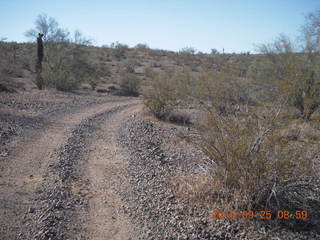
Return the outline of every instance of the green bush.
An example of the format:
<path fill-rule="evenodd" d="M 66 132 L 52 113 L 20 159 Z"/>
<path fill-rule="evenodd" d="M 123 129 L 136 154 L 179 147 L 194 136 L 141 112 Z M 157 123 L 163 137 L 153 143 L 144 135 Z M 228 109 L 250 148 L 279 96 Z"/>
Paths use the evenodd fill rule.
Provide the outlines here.
<path fill-rule="evenodd" d="M 225 71 L 221 72 L 211 71 L 204 71 L 199 79 L 199 83 L 197 86 L 197 98 L 210 102 L 211 106 L 213 106 L 217 109 L 220 109 L 220 112 L 223 113 L 228 112 L 234 109 L 234 106 L 247 103 L 252 101 L 249 94 L 249 85 L 246 79 L 243 79 L 236 77 L 229 72 Z"/>
<path fill-rule="evenodd" d="M 122 94 L 122 95 L 131 96 L 139 96 L 140 84 L 140 78 L 135 75 L 136 74 L 131 73 L 127 73 L 123 75 L 123 76 L 120 80 L 119 86 L 120 84 L 120 90 Z"/>
<path fill-rule="evenodd" d="M 162 120 L 166 120 L 177 103 L 176 94 L 176 90 L 173 84 L 172 77 L 169 72 L 161 72 L 163 73 L 154 74 L 153 79 L 151 84 L 151 88 L 144 96 L 144 104 L 147 110 L 151 112 L 157 118 Z"/>
<path fill-rule="evenodd" d="M 41 78 L 42 84 L 43 86 L 56 88 L 57 90 L 64 91 L 71 91 L 77 89 L 81 82 L 79 79 L 76 79 L 70 68 L 66 66 L 58 68 L 51 68 L 46 62 L 43 66 L 43 70 L 41 74 Z"/>
<path fill-rule="evenodd" d="M 261 46 L 261 50 L 265 55 L 265 61 L 268 67 L 264 67 L 257 70 L 261 74 L 256 74 L 256 82 L 261 83 L 267 83 L 270 89 L 277 93 L 278 95 L 287 99 L 289 104 L 297 108 L 304 119 L 310 119 L 312 115 L 320 106 L 320 59 L 319 55 L 312 52 L 305 52 L 308 50 L 302 49 L 299 54 L 296 48 L 289 39 L 282 35 L 278 40 L 271 44 Z M 304 43 L 308 45 L 308 41 Z"/>
<path fill-rule="evenodd" d="M 302 118 L 309 120 L 314 112 L 316 112 L 320 107 L 320 59 L 319 55 L 320 51 L 320 44 L 319 40 L 320 36 L 320 10 L 310 14 L 306 17 L 306 22 L 302 28 L 301 34 L 299 37 L 300 43 L 296 44 L 287 37 L 282 34 L 277 40 L 270 44 L 265 44 L 260 47 L 261 52 L 263 53 L 268 62 L 269 67 L 267 77 L 268 81 L 283 97 L 287 98 L 289 103 L 300 111 Z M 263 78 L 256 80 L 262 81 L 266 78 L 260 74 Z"/>
<path fill-rule="evenodd" d="M 73 75 L 72 73 L 67 70 L 60 70 L 55 73 L 55 86 L 57 90 L 64 91 L 71 91 L 77 89 L 80 83 Z"/>
<path fill-rule="evenodd" d="M 5 76 L 11 75 L 12 76 L 16 76 L 21 74 L 20 71 L 20 64 L 18 61 L 18 55 L 19 46 L 17 43 L 13 42 L 6 42 L 0 41 L 0 75 Z"/>
<path fill-rule="evenodd" d="M 72 43 L 62 43 L 48 42 L 47 45 L 45 59 L 43 63 L 43 69 L 41 75 L 43 79 L 43 87 L 53 87 L 59 90 L 66 91 L 70 91 L 76 89 L 82 82 L 89 81 L 90 85 L 93 81 L 96 86 L 99 75 L 98 70 L 100 69 L 91 61 L 91 57 L 88 49 L 84 46 L 71 44 Z"/>

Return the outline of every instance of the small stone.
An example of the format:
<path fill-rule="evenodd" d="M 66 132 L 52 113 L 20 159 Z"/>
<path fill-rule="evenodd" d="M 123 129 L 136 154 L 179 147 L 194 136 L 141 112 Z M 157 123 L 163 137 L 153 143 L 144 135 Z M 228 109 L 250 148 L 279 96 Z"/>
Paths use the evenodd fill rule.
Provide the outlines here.
<path fill-rule="evenodd" d="M 30 213 L 34 213 L 35 212 L 35 208 L 31 207 L 30 207 L 28 211 Z"/>
<path fill-rule="evenodd" d="M 7 157 L 9 154 L 10 153 L 6 150 L 5 150 L 1 152 L 0 153 L 0 157 Z"/>

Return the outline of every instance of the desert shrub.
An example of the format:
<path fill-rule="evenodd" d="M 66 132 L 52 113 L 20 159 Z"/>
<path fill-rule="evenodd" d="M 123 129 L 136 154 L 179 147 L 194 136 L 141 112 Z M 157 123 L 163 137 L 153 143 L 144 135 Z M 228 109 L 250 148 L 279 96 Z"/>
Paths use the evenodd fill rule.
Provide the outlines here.
<path fill-rule="evenodd" d="M 218 71 L 227 71 L 225 70 L 231 71 L 229 70 L 233 68 L 233 66 L 230 66 L 229 61 L 230 56 L 227 54 L 211 54 L 209 55 L 203 59 L 203 62 L 202 67 L 207 70 Z"/>
<path fill-rule="evenodd" d="M 249 55 L 246 53 L 242 53 L 238 54 L 211 54 L 202 57 L 202 66 L 204 69 L 221 72 L 220 71 L 224 72 L 228 72 L 234 76 L 243 78 L 247 77 L 247 73 L 254 59 L 258 58 L 258 56 L 257 55 L 253 56 Z"/>
<path fill-rule="evenodd" d="M 100 68 L 93 60 L 92 54 L 88 46 L 92 41 L 84 37 L 78 30 L 74 32 L 73 36 L 66 30 L 60 27 L 56 20 L 45 15 L 39 15 L 35 22 L 35 28 L 28 31 L 25 35 L 33 40 L 39 32 L 43 33 L 45 41 L 44 44 L 44 52 L 43 69 L 41 75 L 36 78 L 36 83 L 39 89 L 43 87 L 53 87 L 63 91 L 70 91 L 77 88 L 83 81 L 92 81 L 89 79 L 93 78 L 97 79 L 100 74 Z"/>
<path fill-rule="evenodd" d="M 82 82 L 96 82 L 93 84 L 97 84 L 97 80 L 99 76 L 99 68 L 91 59 L 91 53 L 84 46 L 70 43 L 48 42 L 46 45 L 47 49 L 43 65 L 43 70 L 42 75 L 45 87 L 54 87 L 60 90 L 66 91 L 70 91 L 77 88 Z"/>
<path fill-rule="evenodd" d="M 18 62 L 18 53 L 19 47 L 17 43 L 13 42 L 8 42 L 0 41 L 0 74 L 3 76 L 14 75 L 12 76 L 18 75 L 21 73 L 19 71 L 20 65 Z"/>
<path fill-rule="evenodd" d="M 179 51 L 175 56 L 175 60 L 177 64 L 177 65 L 182 66 L 190 66 L 194 68 L 195 68 L 197 64 L 196 57 L 196 50 L 192 47 L 186 47 L 179 50 Z"/>
<path fill-rule="evenodd" d="M 273 87 L 277 89 L 280 94 L 288 98 L 288 103 L 297 108 L 300 112 L 302 117 L 309 120 L 311 116 L 320 106 L 320 67 L 320 56 L 319 58 L 320 46 L 319 38 L 320 36 L 320 12 L 319 10 L 307 16 L 306 22 L 302 29 L 299 44 L 294 44 L 288 37 L 281 35 L 277 40 L 270 44 L 265 44 L 260 47 L 260 49 L 268 62 L 268 68 L 263 71 L 268 70 L 267 75 L 268 81 Z M 260 78 L 258 76 L 257 80 L 263 81 L 266 77 Z"/>
<path fill-rule="evenodd" d="M 265 55 L 268 68 L 263 68 L 263 70 L 266 74 L 260 79 L 258 74 L 257 79 L 261 83 L 264 79 L 268 78 L 267 82 L 282 96 L 286 97 L 288 99 L 288 103 L 295 107 L 300 111 L 301 115 L 304 119 L 310 119 L 311 115 L 319 108 L 320 104 L 320 68 L 319 70 L 320 59 L 319 55 L 307 49 L 302 49 L 300 53 L 296 53 L 298 51 L 289 39 L 283 36 L 281 36 L 275 43 L 261 46 L 261 50 Z"/>
<path fill-rule="evenodd" d="M 197 98 L 205 100 L 210 102 L 210 104 L 218 109 L 222 112 L 227 112 L 233 109 L 235 105 L 245 103 L 251 102 L 252 100 L 249 96 L 249 85 L 246 79 L 240 79 L 236 77 L 230 73 L 225 71 L 221 72 L 211 71 L 204 71 L 199 79 L 199 83 L 197 86 Z"/>
<path fill-rule="evenodd" d="M 281 95 L 274 83 L 276 80 L 275 76 L 272 73 L 273 65 L 265 56 L 261 56 L 253 61 L 248 70 L 248 77 L 252 80 L 251 89 L 252 87 L 251 95 L 256 101 L 263 102 L 271 102 L 277 99 Z"/>
<path fill-rule="evenodd" d="M 198 85 L 198 81 L 192 76 L 190 68 L 185 67 L 183 68 L 178 70 L 173 68 L 166 69 L 166 71 L 170 73 L 172 84 L 175 90 L 176 97 L 179 102 L 183 102 L 186 103 L 191 100 L 195 97 L 196 97 L 196 86 Z"/>
<path fill-rule="evenodd" d="M 89 78 L 88 81 L 89 85 L 90 85 L 92 90 L 95 90 L 96 86 L 97 88 L 98 82 L 96 78 Z"/>
<path fill-rule="evenodd" d="M 43 65 L 43 70 L 41 74 L 42 78 L 43 78 L 44 86 L 49 87 L 53 87 L 59 90 L 66 91 L 70 91 L 77 88 L 87 77 L 91 76 L 95 76 L 95 69 L 90 64 L 87 59 L 87 55 L 79 49 L 79 46 L 70 45 L 69 43 L 56 43 L 52 42 L 47 44 L 49 46 Z"/>
<path fill-rule="evenodd" d="M 162 73 L 155 74 L 151 84 L 151 88 L 144 96 L 144 104 L 147 110 L 151 112 L 153 115 L 159 119 L 164 120 L 167 118 L 177 103 L 176 98 L 176 91 L 172 83 L 172 77 L 169 72 L 160 72 Z"/>
<path fill-rule="evenodd" d="M 192 55 L 196 53 L 196 49 L 192 47 L 186 47 L 182 48 L 179 52 L 179 53 L 184 54 L 191 54 Z"/>
<path fill-rule="evenodd" d="M 135 68 L 138 64 L 136 60 L 135 62 L 135 60 L 131 58 L 132 59 L 128 59 L 124 61 L 123 66 L 125 72 L 129 73 L 133 73 L 135 72 Z"/>
<path fill-rule="evenodd" d="M 292 145 L 277 136 L 277 116 L 279 111 L 272 110 L 266 118 L 258 118 L 251 114 L 247 118 L 236 116 L 220 116 L 215 109 L 207 109 L 207 120 L 202 124 L 198 126 L 199 136 L 191 138 L 187 137 L 205 153 L 207 157 L 201 165 L 205 166 L 205 171 L 193 178 L 184 179 L 176 192 L 191 202 L 189 203 L 204 205 L 211 209 L 258 210 L 270 210 L 274 216 L 278 210 L 286 210 L 290 211 L 303 210 L 308 211 L 309 218 L 305 220 L 282 221 L 281 223 L 291 227 L 303 224 L 304 228 L 315 227 L 319 224 L 319 210 L 320 205 L 319 188 L 319 180 L 314 163 L 317 150 L 306 151 L 306 146 L 299 144 Z"/>
<path fill-rule="evenodd" d="M 213 48 L 212 50 L 211 48 L 211 53 L 212 55 L 219 54 L 219 51 L 217 49 Z"/>
<path fill-rule="evenodd" d="M 155 73 L 155 72 L 152 67 L 145 67 L 144 71 L 146 76 L 146 77 L 151 78 L 153 78 Z"/>
<path fill-rule="evenodd" d="M 120 82 L 119 82 L 121 94 L 128 96 L 139 96 L 140 84 L 140 78 L 134 74 L 132 73 L 125 73 L 120 80 Z"/>
<path fill-rule="evenodd" d="M 194 99 L 197 82 L 193 77 L 189 68 L 184 68 L 180 69 L 174 68 L 165 68 L 164 71 L 160 72 L 151 71 L 151 68 L 149 74 L 152 79 L 151 84 L 151 89 L 145 94 L 144 99 L 144 103 L 147 109 L 155 116 L 159 119 L 167 121 L 172 121 L 168 118 L 171 118 L 173 122 L 181 123 L 182 122 L 188 123 L 189 121 L 188 117 L 174 112 L 172 111 L 179 105 L 185 105 Z M 180 122 L 179 117 L 181 120 Z"/>
<path fill-rule="evenodd" d="M 112 43 L 110 47 L 112 48 L 112 54 L 116 59 L 120 61 L 121 59 L 126 58 L 126 53 L 129 48 L 127 45 L 119 43 L 120 42 L 114 42 L 116 43 Z"/>
<path fill-rule="evenodd" d="M 61 70 L 61 69 L 55 72 L 55 87 L 57 90 L 64 91 L 70 91 L 78 88 L 79 84 L 79 81 L 76 79 L 72 73 L 66 70 Z"/>
<path fill-rule="evenodd" d="M 35 72 L 35 68 L 34 70 L 36 64 L 35 61 L 35 57 L 33 56 L 25 55 L 23 56 L 22 57 L 21 61 L 22 65 L 21 63 L 22 68 L 26 69 L 32 72 Z"/>
<path fill-rule="evenodd" d="M 145 43 L 139 43 L 133 48 L 143 51 L 149 50 L 151 48 Z"/>
<path fill-rule="evenodd" d="M 43 63 L 43 68 L 39 81 L 41 81 L 44 86 L 55 88 L 58 90 L 63 91 L 71 91 L 78 88 L 80 82 L 79 80 L 75 78 L 74 74 L 71 72 L 71 68 L 67 68 L 69 67 L 67 66 L 56 68 L 51 68 L 49 64 L 45 63 L 44 65 Z"/>

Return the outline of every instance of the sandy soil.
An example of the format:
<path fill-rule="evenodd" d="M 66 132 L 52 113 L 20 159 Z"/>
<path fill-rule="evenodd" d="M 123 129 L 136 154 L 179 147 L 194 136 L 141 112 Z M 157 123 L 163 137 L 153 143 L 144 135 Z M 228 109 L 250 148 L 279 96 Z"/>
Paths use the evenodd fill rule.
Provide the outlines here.
<path fill-rule="evenodd" d="M 127 177 L 128 155 L 117 142 L 118 133 L 121 126 L 121 121 L 124 117 L 135 116 L 135 112 L 142 110 L 140 105 L 126 109 L 119 114 L 115 114 L 105 122 L 97 133 L 90 148 L 91 152 L 88 158 L 88 162 L 84 169 L 84 176 L 90 180 L 90 189 L 93 193 L 89 201 L 88 239 L 114 239 L 121 240 L 136 239 L 133 227 L 127 217 L 122 214 L 121 208 L 124 204 L 117 192 L 121 189 L 125 188 L 128 184 L 126 180 Z"/>
<path fill-rule="evenodd" d="M 85 172 L 86 173 L 92 187 L 91 191 L 97 193 L 92 195 L 90 202 L 90 210 L 88 216 L 90 216 L 90 229 L 89 233 L 90 239 L 129 239 L 130 235 L 128 225 L 124 220 L 119 220 L 116 213 L 117 205 L 121 204 L 116 195 L 109 190 L 110 184 L 106 179 L 111 179 L 119 181 L 116 176 L 117 172 L 113 172 L 110 168 L 107 172 L 106 169 L 113 166 L 121 167 L 124 163 L 122 155 L 117 154 L 117 147 L 113 140 L 113 136 L 117 130 L 117 124 L 122 117 L 126 116 L 137 109 L 126 107 L 129 102 L 137 104 L 137 101 L 126 100 L 128 101 L 119 100 L 119 102 L 106 103 L 93 105 L 72 113 L 59 114 L 51 118 L 48 126 L 36 131 L 27 138 L 16 144 L 14 148 L 10 150 L 11 154 L 0 158 L 1 175 L 0 182 L 0 233 L 1 239 L 29 239 L 33 238 L 32 231 L 35 219 L 29 216 L 36 212 L 39 197 L 43 192 L 43 187 L 53 179 L 46 178 L 48 170 L 58 161 L 58 149 L 61 149 L 67 142 L 73 131 L 80 123 L 93 116 L 107 112 L 112 108 L 124 106 L 124 110 L 111 114 L 114 115 L 110 120 L 105 122 L 102 131 L 98 132 L 103 136 L 92 145 L 93 151 L 88 160 Z M 115 238 L 103 238 L 107 233 Z M 112 169 L 118 169 L 114 167 Z"/>

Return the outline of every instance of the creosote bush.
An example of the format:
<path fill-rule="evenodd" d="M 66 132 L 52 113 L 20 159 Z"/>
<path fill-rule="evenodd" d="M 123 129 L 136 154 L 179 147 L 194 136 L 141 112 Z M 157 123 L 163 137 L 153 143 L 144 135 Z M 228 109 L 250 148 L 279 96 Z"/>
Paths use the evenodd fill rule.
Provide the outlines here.
<path fill-rule="evenodd" d="M 18 55 L 19 46 L 18 44 L 14 42 L 8 43 L 9 42 L 0 41 L 0 75 L 5 76 L 11 75 L 12 76 L 16 76 L 20 74 L 20 70 L 19 68 L 21 63 L 18 60 Z"/>
<path fill-rule="evenodd" d="M 222 113 L 232 112 L 230 111 L 234 109 L 234 106 L 241 104 L 245 104 L 253 102 L 249 95 L 249 89 L 248 82 L 243 80 L 236 77 L 231 73 L 227 71 L 218 72 L 214 71 L 204 71 L 201 75 L 199 81 L 197 85 L 196 98 L 199 99 L 204 100 L 208 102 Z"/>
<path fill-rule="evenodd" d="M 120 86 L 121 93 L 122 95 L 131 96 L 139 96 L 140 82 L 140 78 L 133 73 L 125 73 L 120 80 L 119 84 Z"/>
<path fill-rule="evenodd" d="M 70 91 L 75 89 L 79 86 L 79 82 L 70 71 L 68 68 L 53 69 L 46 63 L 44 64 L 43 65 L 43 69 L 41 75 L 41 79 L 42 77 L 45 85 L 46 86 L 47 86 L 55 88 L 58 90 L 63 91 Z"/>
<path fill-rule="evenodd" d="M 144 96 L 144 104 L 147 110 L 151 112 L 157 118 L 162 120 L 166 120 L 176 105 L 177 103 L 177 99 L 176 90 L 173 84 L 172 77 L 172 73 L 168 72 L 162 72 L 153 74 L 153 79 L 151 83 L 151 88 Z"/>
<path fill-rule="evenodd" d="M 207 121 L 198 126 L 199 136 L 195 138 L 185 137 L 200 148 L 209 158 L 205 160 L 206 166 L 206 171 L 191 178 L 181 178 L 181 185 L 177 187 L 177 193 L 191 203 L 201 205 L 213 209 L 244 210 L 270 210 L 274 215 L 279 210 L 286 210 L 290 211 L 303 210 L 308 211 L 309 217 L 308 221 L 299 220 L 280 222 L 292 228 L 297 224 L 306 229 L 315 227 L 319 224 L 320 214 L 318 210 L 320 206 L 319 187 L 319 179 L 314 164 L 317 151 L 306 151 L 306 146 L 302 144 L 292 144 L 282 139 L 277 133 L 277 116 L 280 110 L 273 110 L 265 117 L 257 118 L 254 114 L 246 117 L 233 115 L 221 116 L 213 109 L 208 108 L 207 113 Z"/>
<path fill-rule="evenodd" d="M 56 72 L 55 73 L 55 87 L 57 90 L 64 91 L 71 91 L 78 88 L 79 84 L 79 81 L 74 77 L 72 73 L 67 70 L 60 70 Z"/>
<path fill-rule="evenodd" d="M 307 49 L 309 42 L 304 42 L 307 46 L 298 53 L 291 41 L 282 35 L 277 41 L 272 44 L 261 46 L 261 50 L 266 56 L 265 62 L 270 66 L 268 70 L 265 75 L 259 75 L 264 78 L 256 80 L 265 81 L 266 77 L 272 89 L 276 89 L 276 92 L 283 96 L 287 97 L 290 104 L 299 110 L 302 118 L 309 120 L 314 112 L 320 107 L 320 88 L 319 65 L 320 61 L 319 54 L 315 52 L 315 49 Z"/>
<path fill-rule="evenodd" d="M 314 113 L 320 108 L 320 59 L 319 55 L 320 51 L 320 12 L 319 10 L 307 15 L 305 24 L 302 27 L 298 45 L 296 44 L 287 37 L 282 34 L 277 40 L 270 44 L 265 44 L 260 46 L 260 51 L 264 54 L 265 60 L 269 67 L 263 70 L 268 70 L 265 74 L 256 74 L 262 78 L 256 80 L 264 82 L 266 78 L 270 86 L 283 96 L 287 97 L 290 104 L 298 109 L 302 118 L 309 120 Z"/>

